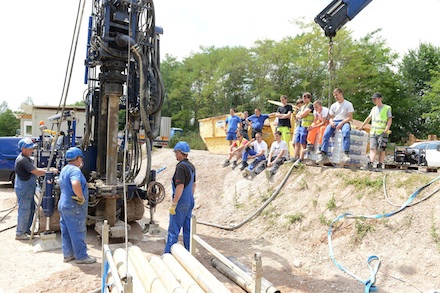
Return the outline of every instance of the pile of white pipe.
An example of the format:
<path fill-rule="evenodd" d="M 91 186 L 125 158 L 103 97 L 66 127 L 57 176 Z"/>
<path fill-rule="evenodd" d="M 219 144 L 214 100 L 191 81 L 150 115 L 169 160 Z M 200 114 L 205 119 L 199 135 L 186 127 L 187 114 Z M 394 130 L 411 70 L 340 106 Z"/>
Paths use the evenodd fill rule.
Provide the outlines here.
<path fill-rule="evenodd" d="M 161 293 L 166 292 L 182 293 L 186 292 L 195 293 L 209 292 L 216 293 L 231 292 L 213 275 L 193 256 L 181 245 L 177 243 L 171 247 L 171 254 L 168 253 L 161 256 L 153 256 L 148 260 L 139 247 L 135 246 L 128 247 L 128 267 L 126 263 L 127 258 L 125 249 L 121 248 L 116 249 L 113 254 L 113 258 L 119 274 L 117 278 L 126 276 L 126 274 L 132 278 L 133 292 Z M 107 284 L 114 284 L 114 279 L 110 272 L 107 279 Z M 109 292 L 114 293 L 120 291 L 114 286 L 110 285 Z"/>

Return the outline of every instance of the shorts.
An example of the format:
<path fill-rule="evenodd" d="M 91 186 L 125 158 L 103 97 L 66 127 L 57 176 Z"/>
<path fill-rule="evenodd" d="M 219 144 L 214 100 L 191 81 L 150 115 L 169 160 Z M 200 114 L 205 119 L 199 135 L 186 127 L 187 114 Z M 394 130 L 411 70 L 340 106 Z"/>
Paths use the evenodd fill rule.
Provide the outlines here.
<path fill-rule="evenodd" d="M 230 141 L 232 140 L 236 140 L 236 132 L 228 132 L 226 136 L 226 140 Z"/>
<path fill-rule="evenodd" d="M 388 136 L 384 137 L 384 135 L 383 133 L 379 135 L 375 134 L 370 134 L 370 149 L 374 149 L 382 151 L 385 151 L 387 147 L 388 140 Z"/>
<path fill-rule="evenodd" d="M 299 143 L 302 145 L 306 145 L 307 143 L 307 138 L 308 132 L 307 127 L 304 127 L 301 126 L 297 127 L 295 132 L 294 143 Z"/>

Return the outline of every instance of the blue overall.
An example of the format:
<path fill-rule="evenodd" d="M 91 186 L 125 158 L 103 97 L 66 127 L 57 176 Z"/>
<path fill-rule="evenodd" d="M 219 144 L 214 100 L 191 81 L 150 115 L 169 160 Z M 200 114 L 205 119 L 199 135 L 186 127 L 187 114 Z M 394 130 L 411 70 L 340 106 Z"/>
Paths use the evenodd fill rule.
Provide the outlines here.
<path fill-rule="evenodd" d="M 72 164 L 67 164 L 62 170 L 60 174 L 60 181 L 61 195 L 58 205 L 58 209 L 60 213 L 60 223 L 62 243 L 62 249 L 64 258 L 75 256 L 76 260 L 81 260 L 88 257 L 87 250 L 87 246 L 85 242 L 87 229 L 86 226 L 86 222 L 88 203 L 88 189 L 86 180 L 80 169 Z M 82 205 L 79 205 L 76 200 L 70 198 L 76 194 L 74 194 L 71 182 L 73 180 L 80 180 L 82 191 L 85 201 Z"/>
<path fill-rule="evenodd" d="M 184 189 L 182 195 L 179 200 L 176 207 L 176 214 L 170 216 L 167 241 L 165 248 L 164 253 L 170 253 L 171 246 L 177 242 L 180 231 L 183 227 L 183 240 L 184 246 L 188 251 L 190 248 L 190 228 L 192 213 L 192 209 L 194 208 L 194 204 L 193 187 L 195 175 L 189 165 L 184 162 L 181 163 L 185 164 L 189 169 L 191 174 L 191 179 L 188 185 Z M 172 181 L 173 200 L 176 186 Z"/>
<path fill-rule="evenodd" d="M 342 127 L 341 129 L 343 137 L 343 141 L 342 148 L 344 152 L 348 152 L 350 149 L 350 129 L 351 131 L 350 123 L 345 123 Z M 328 124 L 325 130 L 323 137 L 323 142 L 321 148 L 322 152 L 327 152 L 328 150 L 329 144 L 329 140 L 332 135 L 336 129 L 337 128 L 333 128 L 331 124 Z M 335 126 L 338 126 L 338 124 L 343 121 L 341 120 L 335 120 L 334 122 Z"/>
<path fill-rule="evenodd" d="M 18 202 L 18 214 L 16 232 L 17 236 L 26 234 L 31 234 L 30 228 L 31 228 L 34 216 L 35 210 L 34 196 L 36 189 L 36 176 L 32 174 L 29 180 L 21 180 L 18 175 L 15 178 L 15 184 L 14 186 Z"/>

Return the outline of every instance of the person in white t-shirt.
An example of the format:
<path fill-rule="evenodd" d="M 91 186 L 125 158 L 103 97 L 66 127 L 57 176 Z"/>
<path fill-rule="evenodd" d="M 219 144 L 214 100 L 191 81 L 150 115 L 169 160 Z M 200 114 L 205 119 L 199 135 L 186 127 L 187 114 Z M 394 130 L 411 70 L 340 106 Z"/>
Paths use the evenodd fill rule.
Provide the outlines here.
<path fill-rule="evenodd" d="M 262 132 L 257 132 L 254 138 L 245 145 L 245 149 L 242 156 L 242 165 L 239 170 L 242 171 L 247 167 L 248 170 L 252 170 L 261 162 L 266 160 L 267 152 L 267 146 L 266 142 L 262 138 Z M 254 159 L 251 164 L 248 164 L 248 159 Z M 246 173 L 242 174 L 245 175 Z"/>
<path fill-rule="evenodd" d="M 336 102 L 332 104 L 329 110 L 329 125 L 327 125 L 323 138 L 322 145 L 320 149 L 321 153 L 321 158 L 315 162 L 319 164 L 328 163 L 329 159 L 327 153 L 328 150 L 330 137 L 331 137 L 335 130 L 341 130 L 343 138 L 342 148 L 344 152 L 343 162 L 347 164 L 350 162 L 349 154 L 350 148 L 350 129 L 351 131 L 350 122 L 352 121 L 354 109 L 352 103 L 344 99 L 343 92 L 340 88 L 336 88 L 333 92 Z"/>
<path fill-rule="evenodd" d="M 282 138 L 281 133 L 280 131 L 276 131 L 274 135 L 275 141 L 272 143 L 271 148 L 269 153 L 267 167 L 270 169 L 266 170 L 267 176 L 269 178 L 270 178 L 276 173 L 278 169 L 283 163 L 289 159 L 288 148 L 288 146 L 286 142 L 281 139 Z"/>

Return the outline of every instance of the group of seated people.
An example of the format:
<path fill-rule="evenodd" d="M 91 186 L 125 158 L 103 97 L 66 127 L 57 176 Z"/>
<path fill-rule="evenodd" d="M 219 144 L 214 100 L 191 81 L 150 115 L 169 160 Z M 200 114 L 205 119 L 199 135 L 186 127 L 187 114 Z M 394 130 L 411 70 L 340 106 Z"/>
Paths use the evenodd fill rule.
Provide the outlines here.
<path fill-rule="evenodd" d="M 232 159 L 232 169 L 235 169 L 238 165 L 238 161 L 241 159 L 240 171 L 243 171 L 243 177 L 254 177 L 265 170 L 268 178 L 272 178 L 282 164 L 289 159 L 289 152 L 287 143 L 282 140 L 282 135 L 280 131 L 275 131 L 274 136 L 275 140 L 271 145 L 269 152 L 268 151 L 268 147 L 266 143 L 262 138 L 262 133 L 260 132 L 255 133 L 255 137 L 249 140 L 243 137 L 241 131 L 236 131 L 236 139 L 231 145 L 229 150 L 228 159 L 224 162 L 223 167 L 229 166 Z"/>

